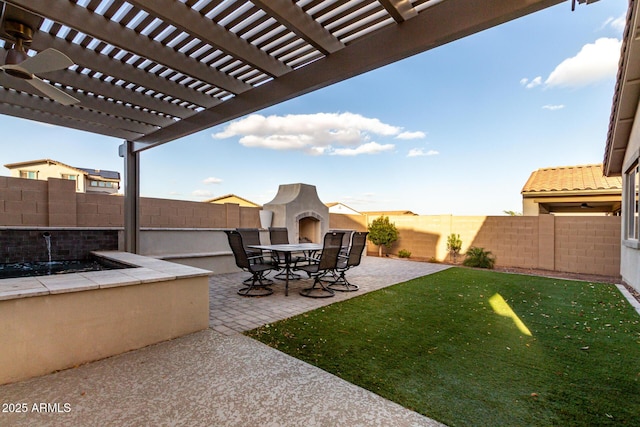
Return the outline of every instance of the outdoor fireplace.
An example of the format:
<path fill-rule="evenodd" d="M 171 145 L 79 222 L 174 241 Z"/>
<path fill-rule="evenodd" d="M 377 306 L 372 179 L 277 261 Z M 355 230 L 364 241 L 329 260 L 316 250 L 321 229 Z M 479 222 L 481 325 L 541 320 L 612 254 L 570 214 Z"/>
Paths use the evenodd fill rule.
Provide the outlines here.
<path fill-rule="evenodd" d="M 305 242 L 322 243 L 322 239 L 329 226 L 329 209 L 319 198 L 315 186 L 306 184 L 297 183 L 280 185 L 278 192 L 274 199 L 263 206 L 263 209 L 273 212 L 272 227 L 286 227 L 289 232 L 289 239 L 290 243 L 299 242 Z"/>

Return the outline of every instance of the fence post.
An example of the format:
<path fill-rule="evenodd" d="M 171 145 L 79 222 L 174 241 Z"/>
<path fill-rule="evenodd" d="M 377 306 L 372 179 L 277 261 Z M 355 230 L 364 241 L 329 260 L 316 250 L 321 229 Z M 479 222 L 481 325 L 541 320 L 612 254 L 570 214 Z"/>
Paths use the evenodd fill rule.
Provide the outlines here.
<path fill-rule="evenodd" d="M 48 226 L 77 227 L 77 211 L 76 188 L 76 182 L 74 181 L 49 177 L 48 180 L 47 192 L 48 190 Z"/>
<path fill-rule="evenodd" d="M 226 211 L 226 228 L 236 228 L 241 227 L 240 208 L 239 204 L 233 203 L 226 203 L 224 204 Z"/>

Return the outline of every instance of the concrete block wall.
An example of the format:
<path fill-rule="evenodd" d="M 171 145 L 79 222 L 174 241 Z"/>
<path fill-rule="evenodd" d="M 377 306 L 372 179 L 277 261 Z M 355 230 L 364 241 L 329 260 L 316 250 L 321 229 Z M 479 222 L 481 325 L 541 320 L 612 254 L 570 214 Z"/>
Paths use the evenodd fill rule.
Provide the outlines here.
<path fill-rule="evenodd" d="M 481 247 L 491 251 L 496 257 L 496 265 L 511 266 L 516 266 L 524 268 L 539 268 L 539 226 L 537 217 L 509 217 L 490 216 L 486 217 L 479 217 L 476 223 L 476 233 L 474 237 L 469 236 L 469 246 Z"/>
<path fill-rule="evenodd" d="M 122 227 L 123 221 L 124 197 L 96 194 L 76 193 L 77 203 L 77 226 L 82 227 Z"/>
<path fill-rule="evenodd" d="M 48 222 L 48 183 L 45 181 L 30 180 L 6 177 L 0 177 L 0 225 L 15 226 L 25 226 L 41 225 Z"/>
<path fill-rule="evenodd" d="M 386 253 L 396 254 L 403 249 L 410 251 L 412 257 L 438 261 L 450 261 L 446 247 L 447 238 L 452 233 L 459 234 L 463 243 L 461 255 L 471 246 L 481 247 L 496 255 L 496 266 L 540 269 L 556 271 L 614 276 L 620 275 L 620 243 L 621 217 L 590 217 L 544 215 L 527 217 L 493 216 L 444 216 L 390 216 L 390 220 L 399 229 L 399 238 Z M 367 252 L 373 256 L 378 253 L 378 247 L 370 244 Z M 368 218 L 369 223 L 376 218 Z M 460 263 L 464 256 L 458 258 Z"/>
<path fill-rule="evenodd" d="M 124 219 L 124 197 L 116 195 L 76 193 L 74 181 L 51 178 L 46 181 L 7 177 L 0 177 L 0 226 L 37 227 L 123 227 Z M 140 198 L 140 217 L 141 227 L 152 228 L 218 228 L 259 227 L 259 209 L 231 204 L 221 205 L 187 201 L 152 198 Z"/>
<path fill-rule="evenodd" d="M 366 216 L 360 215 L 353 215 L 333 214 L 329 214 L 329 228 L 332 229 L 345 230 L 366 231 L 367 227 Z"/>
<path fill-rule="evenodd" d="M 242 224 L 242 227 L 255 228 L 260 228 L 259 209 L 250 207 L 239 207 L 239 224 Z M 237 226 L 240 227 L 240 225 Z"/>
<path fill-rule="evenodd" d="M 77 201 L 75 189 L 76 185 L 75 181 L 53 178 L 49 178 L 48 183 L 48 199 L 49 221 L 49 226 L 58 227 L 71 227 L 76 225 L 77 221 Z"/>
<path fill-rule="evenodd" d="M 452 216 L 448 215 L 443 215 L 437 216 L 391 216 L 389 221 L 394 222 L 399 231 L 399 239 L 390 249 L 384 248 L 383 253 L 397 253 L 400 249 L 408 250 L 415 257 L 440 260 L 444 260 L 446 255 L 446 240 L 451 231 Z M 378 247 L 372 244 L 367 247 L 370 254 L 378 254 Z M 378 217 L 369 218 L 369 222 L 371 222 Z"/>
<path fill-rule="evenodd" d="M 555 224 L 556 237 L 555 242 L 555 270 L 580 273 L 587 273 L 605 275 L 620 275 L 621 230 L 620 217 L 555 217 Z"/>
<path fill-rule="evenodd" d="M 151 198 L 141 198 L 140 203 L 141 218 L 140 219 L 142 227 L 160 228 L 204 228 L 217 227 L 215 217 L 221 217 L 224 209 L 221 205 L 217 205 L 186 201 Z"/>

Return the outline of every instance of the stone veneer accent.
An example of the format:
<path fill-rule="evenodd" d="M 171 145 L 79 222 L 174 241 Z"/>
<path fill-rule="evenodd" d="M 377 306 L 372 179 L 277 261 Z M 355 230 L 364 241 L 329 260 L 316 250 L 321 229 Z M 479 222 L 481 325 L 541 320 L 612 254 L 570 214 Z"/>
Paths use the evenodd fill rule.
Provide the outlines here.
<path fill-rule="evenodd" d="M 118 229 L 70 229 L 48 228 L 22 229 L 0 227 L 0 263 L 37 262 L 49 261 L 46 243 L 43 233 L 49 232 L 50 236 L 52 260 L 59 261 L 88 259 L 90 252 L 99 250 L 110 251 L 118 249 Z"/>

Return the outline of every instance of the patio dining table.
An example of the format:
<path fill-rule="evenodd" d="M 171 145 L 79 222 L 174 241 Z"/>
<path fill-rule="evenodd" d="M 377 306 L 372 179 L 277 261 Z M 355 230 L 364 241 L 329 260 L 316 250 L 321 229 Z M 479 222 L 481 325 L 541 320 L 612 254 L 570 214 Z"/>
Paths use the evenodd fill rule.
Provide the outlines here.
<path fill-rule="evenodd" d="M 322 244 L 314 243 L 299 243 L 297 244 L 286 244 L 264 245 L 248 245 L 249 248 L 275 252 L 284 255 L 285 271 L 285 296 L 288 296 L 289 278 L 291 274 L 292 253 L 304 253 L 322 250 Z"/>

